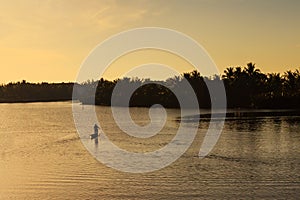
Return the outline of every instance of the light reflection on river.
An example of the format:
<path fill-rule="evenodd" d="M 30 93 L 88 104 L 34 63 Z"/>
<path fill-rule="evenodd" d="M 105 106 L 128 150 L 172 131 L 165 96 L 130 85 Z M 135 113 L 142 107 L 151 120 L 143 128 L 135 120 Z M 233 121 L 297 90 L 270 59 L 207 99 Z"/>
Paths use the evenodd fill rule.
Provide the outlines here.
<path fill-rule="evenodd" d="M 158 171 L 144 174 L 131 174 L 120 172 L 105 166 L 93 158 L 83 146 L 78 138 L 72 117 L 71 102 L 57 103 L 6 104 L 0 104 L 0 199 L 164 199 L 212 199 L 271 198 L 298 198 L 300 191 L 300 117 L 280 116 L 227 120 L 223 132 L 217 144 L 208 157 L 200 160 L 197 156 L 202 140 L 208 126 L 207 120 L 200 122 L 198 134 L 193 144 L 183 156 L 171 165 Z M 178 123 L 175 119 L 179 116 L 179 111 L 175 109 L 168 109 L 168 119 L 163 130 L 156 136 L 149 140 L 134 139 L 121 132 L 112 119 L 109 107 L 97 107 L 98 116 L 104 131 L 114 143 L 125 149 L 133 151 L 152 151 L 165 145 L 172 139 L 178 127 Z M 131 108 L 131 115 L 136 122 L 142 125 L 149 122 L 148 109 L 144 108 Z M 193 127 L 193 122 L 186 124 Z"/>

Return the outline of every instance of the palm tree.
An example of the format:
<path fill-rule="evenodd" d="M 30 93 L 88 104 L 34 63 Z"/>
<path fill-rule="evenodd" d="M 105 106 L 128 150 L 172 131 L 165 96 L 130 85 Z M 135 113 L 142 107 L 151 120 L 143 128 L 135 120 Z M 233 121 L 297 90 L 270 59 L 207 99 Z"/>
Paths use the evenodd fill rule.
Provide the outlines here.
<path fill-rule="evenodd" d="M 238 79 L 242 76 L 243 72 L 241 67 L 236 67 L 234 73 L 234 78 L 237 79 Z"/>
<path fill-rule="evenodd" d="M 201 79 L 201 77 L 200 72 L 199 72 L 196 70 L 195 70 L 190 73 L 192 78 L 192 79 L 197 80 Z"/>
<path fill-rule="evenodd" d="M 233 80 L 234 78 L 234 68 L 233 67 L 229 67 L 224 70 L 225 75 L 222 75 L 222 78 L 230 80 Z"/>
<path fill-rule="evenodd" d="M 267 95 L 272 98 L 282 96 L 282 88 L 283 80 L 280 74 L 281 73 L 272 73 L 267 75 L 267 82 L 266 86 L 267 91 Z"/>
<path fill-rule="evenodd" d="M 286 95 L 291 96 L 293 96 L 295 88 L 296 88 L 296 73 L 295 73 L 290 70 L 288 70 L 288 71 L 284 73 L 283 78 L 284 76 L 284 87 Z"/>
<path fill-rule="evenodd" d="M 250 77 L 259 73 L 260 73 L 260 70 L 255 68 L 255 64 L 251 62 L 249 63 L 248 63 L 246 68 L 244 70 Z"/>

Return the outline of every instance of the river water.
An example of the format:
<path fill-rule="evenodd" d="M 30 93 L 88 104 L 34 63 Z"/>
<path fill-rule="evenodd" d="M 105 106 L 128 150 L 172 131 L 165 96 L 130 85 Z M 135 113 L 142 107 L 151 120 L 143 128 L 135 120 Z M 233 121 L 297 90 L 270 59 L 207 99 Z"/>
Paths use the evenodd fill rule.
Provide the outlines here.
<path fill-rule="evenodd" d="M 95 159 L 85 148 L 78 136 L 72 116 L 72 102 L 58 102 L 52 103 L 0 104 L 0 199 L 217 199 L 297 199 L 300 195 L 300 116 L 271 116 L 228 119 L 225 123 L 224 128 L 217 144 L 207 157 L 201 159 L 197 156 L 209 123 L 207 120 L 200 121 L 195 139 L 191 146 L 180 158 L 170 165 L 157 171 L 139 174 L 122 172 L 108 167 Z M 122 132 L 114 122 L 109 107 L 96 107 L 98 118 L 105 134 L 119 147 L 133 151 L 152 151 L 165 145 L 174 137 L 179 123 L 176 119 L 181 115 L 178 109 L 167 109 L 168 117 L 165 126 L 159 134 L 150 139 L 135 139 Z M 146 125 L 149 121 L 148 108 L 131 108 L 131 115 L 137 124 Z M 194 126 L 194 123 L 186 122 L 188 126 Z M 91 123 L 91 133 L 93 128 Z"/>

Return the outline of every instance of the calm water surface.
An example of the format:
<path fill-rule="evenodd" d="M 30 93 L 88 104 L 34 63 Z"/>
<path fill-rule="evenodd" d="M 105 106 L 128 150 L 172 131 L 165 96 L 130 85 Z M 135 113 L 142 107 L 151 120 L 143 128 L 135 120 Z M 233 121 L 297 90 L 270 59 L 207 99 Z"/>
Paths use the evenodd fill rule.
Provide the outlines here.
<path fill-rule="evenodd" d="M 251 199 L 255 198 L 272 199 L 295 199 L 300 197 L 300 117 L 291 116 L 246 118 L 227 120 L 219 141 L 208 157 L 200 160 L 197 156 L 201 143 L 206 132 L 209 122 L 201 120 L 195 141 L 185 154 L 171 165 L 158 171 L 142 174 L 133 174 L 120 172 L 105 166 L 92 157 L 84 147 L 77 135 L 72 116 L 71 103 L 67 102 L 58 103 L 0 104 L 0 199 L 217 199 Z M 165 126 L 159 134 L 150 139 L 135 139 L 124 134 L 113 121 L 109 107 L 97 107 L 98 118 L 104 131 L 114 143 L 125 149 L 140 152 L 152 151 L 167 144 L 176 133 L 179 123 L 175 120 L 180 114 L 178 110 L 167 109 L 168 117 Z M 144 108 L 131 108 L 131 114 L 136 123 L 144 125 L 149 122 L 148 109 Z M 195 123 L 187 123 L 188 126 L 195 126 Z"/>

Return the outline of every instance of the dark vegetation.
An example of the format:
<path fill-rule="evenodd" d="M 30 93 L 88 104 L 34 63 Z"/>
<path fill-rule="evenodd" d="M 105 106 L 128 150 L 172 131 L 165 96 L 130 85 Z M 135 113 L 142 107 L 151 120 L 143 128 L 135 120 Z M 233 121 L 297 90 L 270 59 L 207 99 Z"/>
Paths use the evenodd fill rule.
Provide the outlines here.
<path fill-rule="evenodd" d="M 228 105 L 228 107 L 262 108 L 300 108 L 299 101 L 300 103 L 300 74 L 299 70 L 291 71 L 292 70 L 286 71 L 282 76 L 278 73 L 270 73 L 266 74 L 262 73 L 259 69 L 255 68 L 255 64 L 249 62 L 245 68 L 238 67 L 234 68 L 230 67 L 225 70 L 222 77 L 226 90 Z"/>
<path fill-rule="evenodd" d="M 3 103 L 29 102 L 41 102 L 56 101 L 60 101 L 71 100 L 72 98 L 73 83 L 29 83 L 24 80 L 21 82 L 13 83 L 9 83 L 5 85 L 0 86 L 0 102 Z"/>
<path fill-rule="evenodd" d="M 231 108 L 289 108 L 300 109 L 300 74 L 299 70 L 291 71 L 287 71 L 283 74 L 275 73 L 270 73 L 266 74 L 257 69 L 253 63 L 248 63 L 246 67 L 230 67 L 225 70 L 223 76 L 205 77 L 201 76 L 199 72 L 194 71 L 170 78 L 165 81 L 158 81 L 154 82 L 147 79 L 131 78 L 126 78 L 109 81 L 101 78 L 99 81 L 89 81 L 75 85 L 81 89 L 78 91 L 80 95 L 75 96 L 80 101 L 85 104 L 93 104 L 111 106 L 111 98 L 113 90 L 117 83 L 126 87 L 134 85 L 139 88 L 131 95 L 130 106 L 144 107 L 148 107 L 154 104 L 161 104 L 166 107 L 179 107 L 179 104 L 175 96 L 167 86 L 179 92 L 188 98 L 190 94 L 184 89 L 182 89 L 183 77 L 188 81 L 194 90 L 201 108 L 209 108 L 211 103 L 209 93 L 206 84 L 214 84 L 220 81 L 224 81 L 227 97 L 227 105 Z M 16 102 L 39 101 L 71 100 L 73 83 L 47 84 L 49 83 L 35 84 L 24 82 L 12 83 L 0 86 L 0 102 Z M 126 90 L 122 90 L 115 95 L 121 100 L 124 97 Z M 117 101 L 115 105 L 123 106 L 121 101 Z M 94 89 L 97 93 L 93 93 Z"/>

